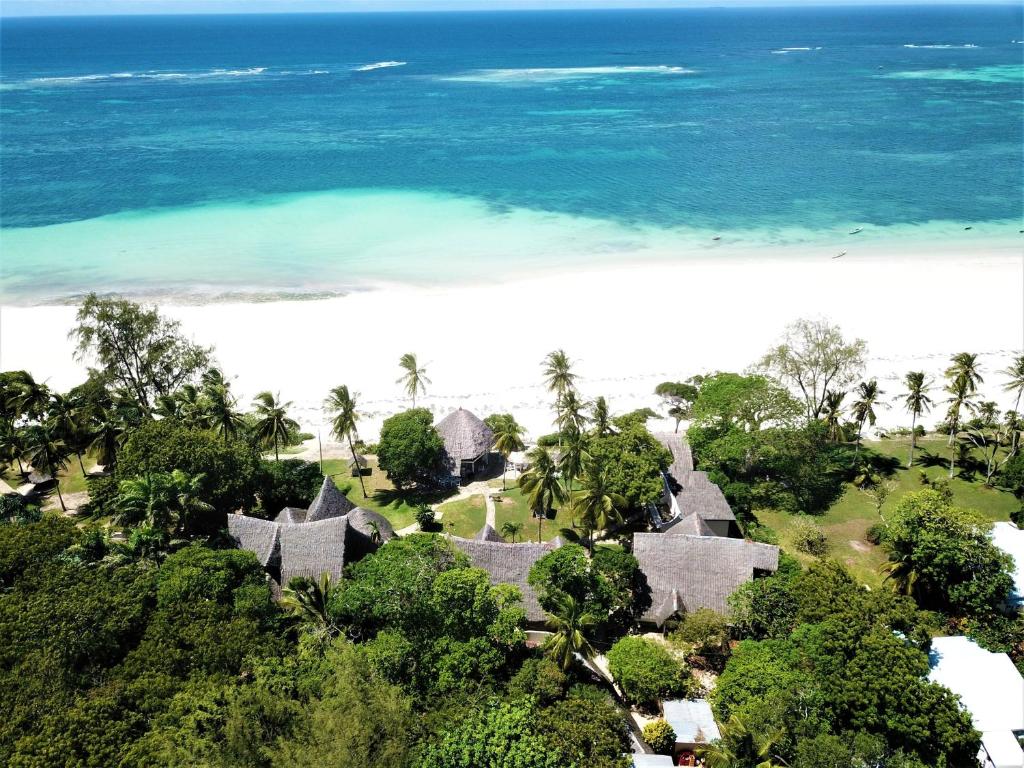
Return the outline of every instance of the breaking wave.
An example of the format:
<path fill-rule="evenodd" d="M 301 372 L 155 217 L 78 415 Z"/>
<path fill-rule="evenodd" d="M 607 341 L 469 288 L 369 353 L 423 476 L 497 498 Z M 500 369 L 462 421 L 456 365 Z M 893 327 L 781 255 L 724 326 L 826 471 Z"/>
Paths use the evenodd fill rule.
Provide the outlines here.
<path fill-rule="evenodd" d="M 905 44 L 903 48 L 916 49 L 974 49 L 980 47 L 974 44 Z"/>
<path fill-rule="evenodd" d="M 361 72 L 370 71 L 387 68 L 402 66 L 406 65 L 407 62 L 401 61 L 381 61 L 356 67 L 354 71 Z"/>
<path fill-rule="evenodd" d="M 696 71 L 678 66 L 660 65 L 638 66 L 607 66 L 543 68 L 482 69 L 470 71 L 455 75 L 441 76 L 441 80 L 460 82 L 503 83 L 519 83 L 563 81 L 584 79 L 592 77 L 622 75 L 676 75 L 691 74 Z"/>
<path fill-rule="evenodd" d="M 786 54 L 822 50 L 821 45 L 816 47 L 788 47 L 772 50 L 771 53 L 776 54 Z"/>

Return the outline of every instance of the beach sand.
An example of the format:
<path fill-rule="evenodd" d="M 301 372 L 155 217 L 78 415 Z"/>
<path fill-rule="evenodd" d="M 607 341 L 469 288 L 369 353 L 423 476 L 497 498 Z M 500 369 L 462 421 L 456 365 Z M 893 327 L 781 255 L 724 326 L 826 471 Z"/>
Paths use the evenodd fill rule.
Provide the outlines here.
<path fill-rule="evenodd" d="M 496 272 L 487 281 L 439 287 L 388 285 L 342 297 L 318 300 L 162 306 L 197 342 L 214 345 L 216 357 L 246 408 L 254 393 L 267 388 L 294 402 L 293 415 L 310 431 L 325 427 L 320 405 L 329 388 L 344 383 L 359 394 L 361 436 L 374 439 L 384 418 L 410 405 L 396 382 L 400 354 L 415 351 L 433 383 L 419 403 L 440 415 L 461 406 L 483 415 L 511 411 L 534 437 L 552 430 L 551 397 L 542 384 L 541 361 L 548 351 L 563 347 L 576 364 L 581 392 L 588 398 L 605 395 L 615 413 L 660 404 L 652 392 L 657 383 L 716 370 L 743 370 L 755 362 L 790 322 L 801 317 L 826 317 L 869 345 L 869 376 L 877 376 L 888 400 L 903 390 L 899 381 L 907 370 L 921 369 L 938 378 L 953 352 L 979 352 L 986 375 L 983 397 L 1008 404 L 998 373 L 1024 346 L 1024 257 L 1018 245 L 1000 245 L 962 255 L 949 247 L 887 254 L 884 248 L 835 260 L 824 254 L 721 257 L 506 277 Z M 0 369 L 26 369 L 60 391 L 83 379 L 84 365 L 73 362 L 68 334 L 76 309 L 66 306 L 5 307 L 0 312 Z M 909 424 L 901 405 L 881 412 L 880 426 Z M 943 408 L 938 405 L 926 425 L 941 419 Z M 672 429 L 668 419 L 651 427 Z"/>

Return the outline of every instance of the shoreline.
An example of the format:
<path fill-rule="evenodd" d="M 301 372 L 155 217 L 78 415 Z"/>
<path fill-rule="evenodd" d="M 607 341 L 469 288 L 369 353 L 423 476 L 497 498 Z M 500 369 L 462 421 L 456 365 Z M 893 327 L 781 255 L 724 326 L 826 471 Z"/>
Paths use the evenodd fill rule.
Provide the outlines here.
<path fill-rule="evenodd" d="M 900 250 L 895 258 L 877 252 L 873 258 L 813 259 L 778 254 L 772 259 L 711 259 L 553 270 L 526 277 L 497 274 L 487 283 L 423 286 L 388 284 L 340 297 L 314 300 L 160 305 L 164 314 L 181 321 L 184 333 L 214 350 L 244 408 L 259 390 L 279 392 L 305 430 L 327 432 L 319 405 L 330 387 L 344 383 L 360 394 L 360 435 L 372 441 L 384 418 L 409 406 L 396 383 L 398 359 L 403 352 L 416 352 L 433 382 L 421 403 L 440 416 L 462 405 L 482 416 L 503 411 L 513 412 L 533 438 L 552 430 L 550 397 L 541 383 L 541 359 L 552 349 L 562 347 L 577 364 L 584 397 L 606 396 L 614 413 L 660 404 L 652 392 L 656 384 L 714 370 L 745 370 L 777 339 L 786 324 L 801 317 L 828 317 L 848 336 L 867 340 L 869 361 L 865 376 L 877 376 L 888 401 L 902 389 L 899 380 L 907 370 L 922 369 L 937 379 L 951 354 L 967 349 L 981 353 L 986 376 L 983 397 L 1007 406 L 998 373 L 1024 345 L 1024 254 L 1003 249 L 952 258 L 956 245 L 940 250 L 951 258 L 916 258 Z M 0 307 L 0 370 L 25 368 L 57 389 L 66 389 L 84 378 L 85 367 L 73 361 L 67 334 L 74 321 L 74 306 Z M 880 414 L 880 427 L 909 423 L 898 404 Z M 942 418 L 942 398 L 936 386 L 928 426 Z M 672 430 L 667 419 L 651 427 Z"/>

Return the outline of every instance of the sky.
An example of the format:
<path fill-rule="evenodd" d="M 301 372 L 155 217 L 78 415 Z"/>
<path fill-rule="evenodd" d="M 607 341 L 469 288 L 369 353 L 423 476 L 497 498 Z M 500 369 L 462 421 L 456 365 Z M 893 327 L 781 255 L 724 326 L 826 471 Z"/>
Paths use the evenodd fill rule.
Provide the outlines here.
<path fill-rule="evenodd" d="M 746 6 L 885 5 L 928 4 L 1010 3 L 1018 0 L 0 0 L 0 16 L 201 13 L 335 12 L 481 10 L 592 8 Z"/>

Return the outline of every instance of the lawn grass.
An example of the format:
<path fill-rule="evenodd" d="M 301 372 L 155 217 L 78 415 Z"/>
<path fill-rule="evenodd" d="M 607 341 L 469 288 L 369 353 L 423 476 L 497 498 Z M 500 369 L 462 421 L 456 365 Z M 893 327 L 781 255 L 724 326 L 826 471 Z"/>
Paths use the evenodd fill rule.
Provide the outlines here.
<path fill-rule="evenodd" d="M 500 533 L 505 522 L 517 522 L 524 526 L 516 540 L 537 541 L 538 531 L 538 519 L 533 516 L 522 493 L 517 487 L 510 486 L 495 503 L 496 508 L 495 515 L 496 529 Z M 541 540 L 548 541 L 558 536 L 561 528 L 571 527 L 571 519 L 566 510 L 556 509 L 554 517 L 542 520 L 540 534 Z"/>
<path fill-rule="evenodd" d="M 814 519 L 825 531 L 829 544 L 829 556 L 843 563 L 857 579 L 871 586 L 879 586 L 883 580 L 878 568 L 888 559 L 883 549 L 867 541 L 865 537 L 868 528 L 881 521 L 874 499 L 867 493 L 848 484 L 843 494 L 826 512 Z M 922 471 L 931 481 L 948 479 L 948 462 L 951 452 L 943 436 L 928 436 L 919 440 L 913 469 L 905 468 L 909 450 L 909 437 L 864 442 L 865 448 L 885 457 L 890 457 L 899 461 L 899 465 L 886 480 L 893 487 L 881 510 L 882 518 L 892 512 L 903 496 L 925 488 L 920 479 Z M 991 521 L 1008 521 L 1010 513 L 1020 506 L 1017 500 L 1011 493 L 984 486 L 984 477 L 955 476 L 950 483 L 954 504 L 975 509 Z M 793 515 L 773 510 L 757 510 L 756 515 L 760 522 L 775 531 L 780 544 L 786 551 L 806 564 L 814 561 L 814 557 L 796 551 L 793 543 Z"/>
<path fill-rule="evenodd" d="M 359 506 L 378 512 L 386 517 L 397 531 L 415 523 L 415 511 L 420 504 L 435 504 L 452 495 L 454 491 L 440 491 L 424 492 L 415 490 L 405 491 L 397 491 L 382 470 L 378 468 L 376 457 L 367 456 L 369 473 L 362 478 L 367 490 L 364 497 L 358 478 L 352 477 L 349 468 L 350 459 L 330 459 L 323 462 L 324 473 L 332 477 L 338 486 L 352 502 Z"/>
<path fill-rule="evenodd" d="M 441 524 L 445 532 L 464 538 L 471 538 L 477 534 L 484 525 L 486 520 L 486 503 L 483 494 L 479 494 L 468 497 L 444 503 L 437 508 L 437 512 L 442 513 Z"/>

